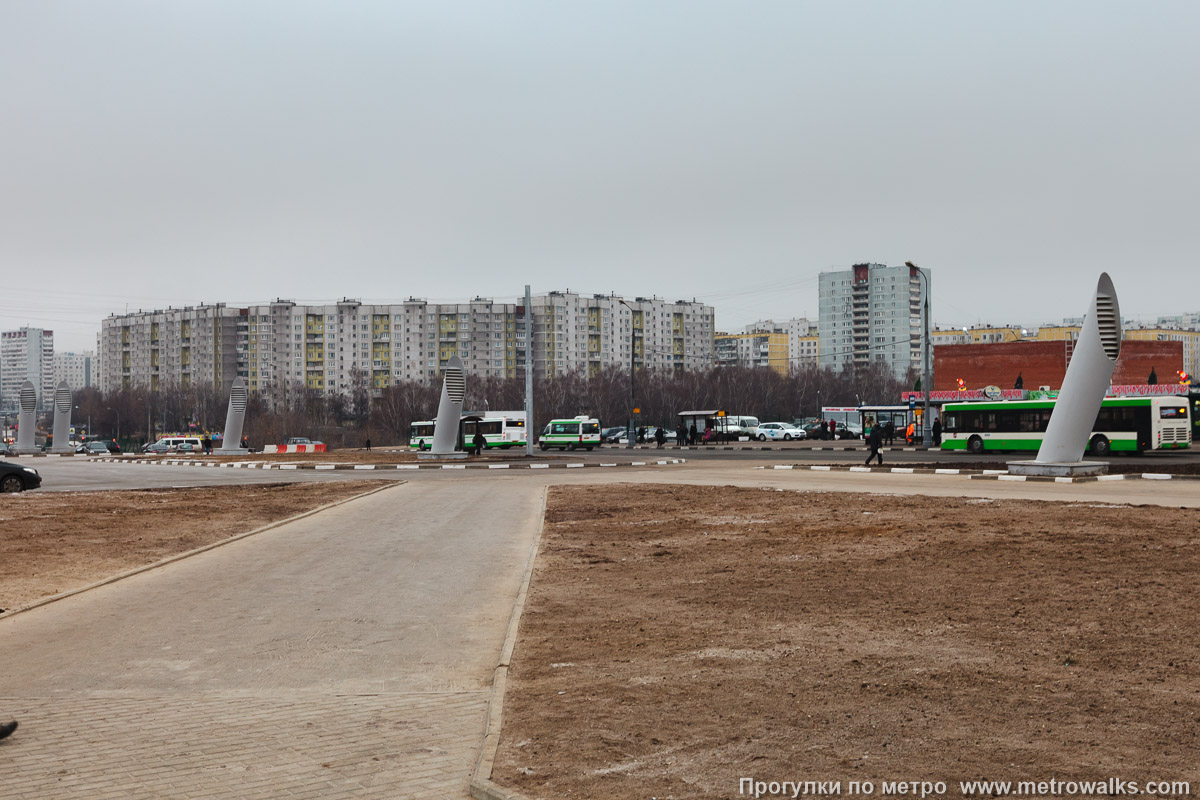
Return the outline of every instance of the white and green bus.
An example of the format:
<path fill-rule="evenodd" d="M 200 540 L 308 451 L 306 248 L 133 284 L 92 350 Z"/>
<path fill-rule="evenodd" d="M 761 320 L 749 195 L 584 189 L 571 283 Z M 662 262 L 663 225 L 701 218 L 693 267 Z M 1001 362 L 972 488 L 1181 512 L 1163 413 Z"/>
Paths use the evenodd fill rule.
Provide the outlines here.
<path fill-rule="evenodd" d="M 1054 400 L 1040 400 L 949 403 L 942 408 L 942 450 L 962 450 L 977 454 L 987 451 L 1036 451 L 1040 448 L 1054 405 Z M 1166 397 L 1114 397 L 1104 399 L 1087 444 L 1087 452 L 1094 456 L 1103 456 L 1114 452 L 1139 453 L 1149 450 L 1189 448 L 1192 440 L 1191 424 L 1187 398 Z"/>
<path fill-rule="evenodd" d="M 514 412 L 492 412 L 487 415 L 472 414 L 463 416 L 460 422 L 456 446 L 460 449 L 470 448 L 477 430 L 484 435 L 486 448 L 508 449 L 514 447 L 523 447 L 526 443 L 526 423 L 524 410 Z M 409 449 L 426 450 L 432 446 L 435 421 L 419 421 L 410 424 L 409 441 Z"/>
<path fill-rule="evenodd" d="M 554 447 L 565 450 L 573 450 L 580 448 L 590 450 L 600 445 L 601 424 L 599 420 L 582 415 L 572 419 L 561 419 L 551 420 L 544 429 L 539 439 L 539 448 L 544 451 Z"/>

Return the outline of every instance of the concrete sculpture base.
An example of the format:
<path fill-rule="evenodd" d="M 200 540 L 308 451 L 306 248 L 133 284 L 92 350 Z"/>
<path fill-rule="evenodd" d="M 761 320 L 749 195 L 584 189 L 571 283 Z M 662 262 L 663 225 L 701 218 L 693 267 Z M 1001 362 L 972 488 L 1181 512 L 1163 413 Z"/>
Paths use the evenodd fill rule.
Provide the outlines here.
<path fill-rule="evenodd" d="M 418 452 L 417 457 L 420 460 L 430 460 L 465 459 L 468 457 L 468 453 L 461 451 L 454 451 L 448 453 L 440 454 L 429 452 Z"/>
<path fill-rule="evenodd" d="M 1010 474 L 1017 475 L 1052 477 L 1080 477 L 1107 474 L 1108 470 L 1108 464 L 1103 462 L 1050 462 L 1044 463 L 1033 461 L 1013 461 L 1006 464 Z"/>

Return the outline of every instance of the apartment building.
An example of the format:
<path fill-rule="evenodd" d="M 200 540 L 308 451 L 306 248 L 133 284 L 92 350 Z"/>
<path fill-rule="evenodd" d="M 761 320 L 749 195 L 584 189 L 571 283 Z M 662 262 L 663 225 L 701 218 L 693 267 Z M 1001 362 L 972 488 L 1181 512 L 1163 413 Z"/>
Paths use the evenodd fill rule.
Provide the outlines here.
<path fill-rule="evenodd" d="M 54 386 L 65 379 L 72 392 L 93 385 L 94 354 L 88 351 L 77 353 L 71 352 L 54 354 Z"/>
<path fill-rule="evenodd" d="M 175 386 L 212 386 L 227 394 L 238 372 L 237 331 L 246 311 L 218 303 L 116 315 L 102 320 L 99 347 L 102 354 L 99 385 L 102 391 L 109 392 L 143 386 L 155 390 Z"/>
<path fill-rule="evenodd" d="M 250 391 L 282 399 L 297 389 L 352 395 L 365 390 L 375 393 L 398 381 L 436 381 L 448 359 L 458 355 L 469 375 L 513 379 L 525 373 L 525 306 L 478 297 L 467 303 L 438 304 L 414 297 L 398 304 L 371 304 L 347 298 L 333 304 L 299 305 L 287 299 L 236 309 L 223 304 L 113 316 L 103 322 L 99 343 L 102 354 L 101 385 L 105 391 L 140 386 L 200 385 L 201 381 L 227 392 L 235 376 L 243 376 Z M 605 363 L 625 368 L 630 362 L 630 341 L 638 367 L 681 369 L 711 366 L 713 308 L 692 303 L 642 299 L 627 301 L 613 297 L 584 297 L 564 291 L 533 297 L 535 374 L 563 374 L 580 369 L 594 375 Z"/>
<path fill-rule="evenodd" d="M 885 363 L 902 380 L 910 368 L 920 369 L 921 360 L 923 308 L 930 285 L 930 271 L 910 266 L 891 267 L 876 263 L 860 263 L 847 270 L 819 273 L 819 362 L 822 367 L 840 370 L 864 367 L 874 362 Z"/>
<path fill-rule="evenodd" d="M 713 365 L 714 327 L 715 313 L 712 307 L 692 301 L 669 302 L 656 298 L 638 297 L 630 301 L 613 295 L 590 295 L 556 291 L 532 297 L 535 375 L 558 375 L 578 370 L 592 376 L 607 367 L 665 370 L 677 372 L 709 368 Z"/>
<path fill-rule="evenodd" d="M 787 335 L 787 358 L 791 369 L 795 369 L 817 365 L 819 356 L 819 339 L 817 322 L 804 318 L 794 318 L 780 321 L 766 319 L 757 321 L 743 328 L 745 333 L 766 332 Z"/>
<path fill-rule="evenodd" d="M 0 333 L 0 409 L 7 413 L 14 413 L 18 411 L 20 387 L 27 380 L 32 381 L 38 392 L 39 411 L 49 408 L 55 389 L 54 366 L 54 334 L 52 330 L 24 327 L 19 329 Z"/>
<path fill-rule="evenodd" d="M 788 338 L 785 332 L 756 331 L 736 334 L 716 333 L 714 339 L 715 362 L 719 366 L 734 366 L 750 368 L 769 368 L 784 376 L 788 375 L 791 370 L 788 355 Z"/>

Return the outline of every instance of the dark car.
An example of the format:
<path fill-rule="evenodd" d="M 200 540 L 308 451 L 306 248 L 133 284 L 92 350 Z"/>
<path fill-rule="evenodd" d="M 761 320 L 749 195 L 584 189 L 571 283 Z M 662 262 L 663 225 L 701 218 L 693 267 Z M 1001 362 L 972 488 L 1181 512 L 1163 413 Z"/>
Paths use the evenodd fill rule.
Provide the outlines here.
<path fill-rule="evenodd" d="M 619 427 L 609 427 L 602 430 L 601 435 L 601 443 L 615 443 L 622 436 L 626 433 L 626 428 L 623 426 Z"/>
<path fill-rule="evenodd" d="M 111 454 L 121 454 L 122 452 L 121 448 L 115 440 L 112 440 L 105 443 L 107 448 L 107 451 Z"/>
<path fill-rule="evenodd" d="M 41 477 L 35 469 L 8 462 L 0 462 L 0 492 L 7 493 L 19 492 L 38 488 L 41 484 Z"/>

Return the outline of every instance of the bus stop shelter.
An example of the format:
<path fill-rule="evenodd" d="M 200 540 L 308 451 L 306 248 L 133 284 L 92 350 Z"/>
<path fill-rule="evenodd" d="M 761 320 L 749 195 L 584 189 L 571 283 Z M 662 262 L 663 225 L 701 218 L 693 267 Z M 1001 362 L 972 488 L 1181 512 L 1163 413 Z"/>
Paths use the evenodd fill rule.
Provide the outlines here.
<path fill-rule="evenodd" d="M 714 438 L 721 440 L 729 439 L 726 410 L 722 409 L 710 409 L 678 412 L 677 416 L 685 427 L 690 431 L 692 426 L 696 428 L 697 436 L 702 438 L 707 430 L 713 430 Z"/>

